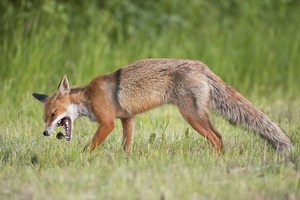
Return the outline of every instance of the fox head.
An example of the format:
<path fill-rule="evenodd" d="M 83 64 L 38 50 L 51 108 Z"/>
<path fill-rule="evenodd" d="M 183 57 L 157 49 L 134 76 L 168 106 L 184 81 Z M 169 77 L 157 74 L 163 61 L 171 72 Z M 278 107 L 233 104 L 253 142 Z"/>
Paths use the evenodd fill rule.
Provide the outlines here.
<path fill-rule="evenodd" d="M 70 142 L 72 134 L 72 129 L 73 121 L 78 118 L 78 112 L 76 106 L 71 102 L 70 95 L 70 89 L 67 77 L 65 74 L 60 83 L 56 92 L 53 96 L 49 96 L 44 94 L 39 94 L 35 93 L 31 94 L 44 105 L 44 114 L 45 128 L 43 134 L 45 136 L 50 136 L 56 126 L 64 126 L 66 134 L 66 140 Z"/>

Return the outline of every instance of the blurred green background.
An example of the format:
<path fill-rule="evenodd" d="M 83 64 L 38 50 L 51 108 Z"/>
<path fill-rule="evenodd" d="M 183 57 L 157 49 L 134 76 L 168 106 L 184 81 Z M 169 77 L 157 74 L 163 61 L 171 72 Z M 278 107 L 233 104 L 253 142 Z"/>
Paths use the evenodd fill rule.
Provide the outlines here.
<path fill-rule="evenodd" d="M 99 1 L 18 0 L 0 0 L 0 87 L 1 93 L 0 104 L 5 105 L 13 103 L 17 105 L 30 98 L 31 92 L 38 92 L 53 93 L 63 75 L 68 74 L 71 85 L 77 84 L 84 85 L 99 74 L 111 72 L 134 61 L 145 58 L 160 58 L 164 57 L 198 59 L 204 62 L 226 82 L 235 87 L 246 95 L 256 96 L 261 95 L 277 98 L 298 97 L 300 81 L 299 75 L 300 71 L 300 1 L 294 0 L 265 0 L 243 1 L 234 0 L 212 1 L 199 0 L 181 1 L 177 0 L 169 1 L 157 0 L 153 1 L 105 0 Z"/>
<path fill-rule="evenodd" d="M 300 122 L 299 88 L 300 82 L 300 0 L 294 0 L 163 0 L 144 1 L 114 0 L 90 1 L 78 0 L 0 0 L 0 189 L 0 199 L 190 199 L 268 199 L 300 199 Z M 85 118 L 79 119 L 74 126 L 72 142 L 56 140 L 54 133 L 52 137 L 43 137 L 42 132 L 44 127 L 42 105 L 32 98 L 31 93 L 36 92 L 50 94 L 54 93 L 63 75 L 67 74 L 71 85 L 86 85 L 93 78 L 101 74 L 112 72 L 139 59 L 164 57 L 196 59 L 205 63 L 226 82 L 236 88 L 266 113 L 286 131 L 296 148 L 289 160 L 278 154 L 257 135 L 243 129 L 232 126 L 222 119 L 214 115 L 210 115 L 214 127 L 222 133 L 225 149 L 224 156 L 214 156 L 211 146 L 185 122 L 175 107 L 167 106 L 137 116 L 136 132 L 133 155 L 129 157 L 125 155 L 122 149 L 122 128 L 118 119 L 115 130 L 93 154 L 83 154 L 82 149 L 90 140 L 98 125 Z"/>

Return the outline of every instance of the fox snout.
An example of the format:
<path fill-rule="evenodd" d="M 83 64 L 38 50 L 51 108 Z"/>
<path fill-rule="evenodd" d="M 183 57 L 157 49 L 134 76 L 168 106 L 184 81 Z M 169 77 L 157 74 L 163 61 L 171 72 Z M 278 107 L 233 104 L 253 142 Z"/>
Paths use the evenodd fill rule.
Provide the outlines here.
<path fill-rule="evenodd" d="M 46 136 L 50 136 L 49 132 L 47 130 L 43 132 L 43 135 Z"/>

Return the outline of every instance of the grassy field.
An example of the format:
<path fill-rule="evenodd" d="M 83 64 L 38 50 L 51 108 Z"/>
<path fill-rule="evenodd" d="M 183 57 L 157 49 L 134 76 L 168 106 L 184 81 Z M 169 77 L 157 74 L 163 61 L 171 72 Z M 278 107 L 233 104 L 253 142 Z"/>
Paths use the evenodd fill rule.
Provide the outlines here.
<path fill-rule="evenodd" d="M 288 0 L 239 2 L 233 0 L 218 2 L 202 1 L 157 1 L 156 3 L 124 0 L 79 2 L 55 1 L 15 1 L 3 0 L 0 4 L 0 148 L 0 199 L 196 199 L 300 199 L 300 147 L 300 97 L 299 93 L 300 77 L 300 5 L 298 1 Z M 123 152 L 121 142 L 122 129 L 119 120 L 115 130 L 98 150 L 92 154 L 82 153 L 83 147 L 88 143 L 98 125 L 83 118 L 76 121 L 71 142 L 57 140 L 54 136 L 45 138 L 42 134 L 43 128 L 43 107 L 31 97 L 32 92 L 53 94 L 62 76 L 67 73 L 71 85 L 84 85 L 99 74 L 111 72 L 131 62 L 148 57 L 154 58 L 159 57 L 186 58 L 201 60 L 225 81 L 239 90 L 281 126 L 287 132 L 296 147 L 290 158 L 286 158 L 273 150 L 268 144 L 255 134 L 241 128 L 232 126 L 212 112 L 211 118 L 216 129 L 222 133 L 226 152 L 221 156 L 214 155 L 209 144 L 183 120 L 176 108 L 168 105 L 138 116 L 133 154 L 127 157 Z"/>

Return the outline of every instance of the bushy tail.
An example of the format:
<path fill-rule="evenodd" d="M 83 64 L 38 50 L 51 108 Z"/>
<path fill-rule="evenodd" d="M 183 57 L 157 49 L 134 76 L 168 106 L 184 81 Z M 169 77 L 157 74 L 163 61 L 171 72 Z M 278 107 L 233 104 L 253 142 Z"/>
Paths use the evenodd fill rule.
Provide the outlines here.
<path fill-rule="evenodd" d="M 219 114 L 226 118 L 232 124 L 240 124 L 245 127 L 255 132 L 260 134 L 261 137 L 265 139 L 276 149 L 280 151 L 290 151 L 293 146 L 286 134 L 277 124 L 271 121 L 269 117 L 257 108 L 249 101 L 239 93 L 233 88 L 227 85 L 217 76 L 210 71 L 206 71 L 206 75 L 208 79 L 210 90 L 210 106 Z"/>

